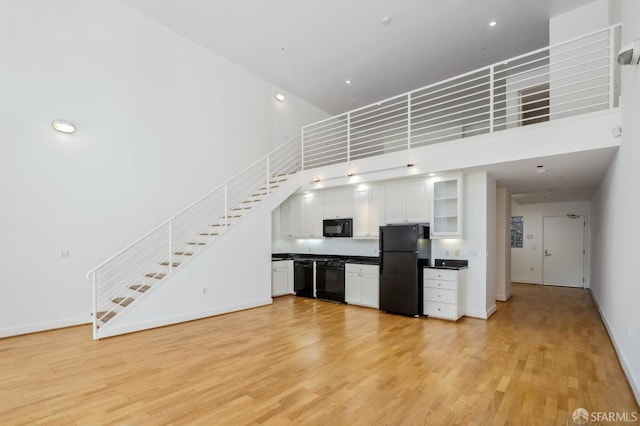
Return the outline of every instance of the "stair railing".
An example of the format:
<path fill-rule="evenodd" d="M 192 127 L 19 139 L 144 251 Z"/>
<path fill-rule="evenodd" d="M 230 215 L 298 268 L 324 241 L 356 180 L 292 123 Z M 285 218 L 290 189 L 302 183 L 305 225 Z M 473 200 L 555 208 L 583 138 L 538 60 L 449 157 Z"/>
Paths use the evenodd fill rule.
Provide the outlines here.
<path fill-rule="evenodd" d="M 621 24 L 616 24 L 606 28 L 505 60 L 316 122 L 302 127 L 303 165 L 306 170 L 399 151 L 409 152 L 416 148 L 459 139 L 617 107 L 619 70 L 615 60 L 620 42 Z"/>
<path fill-rule="evenodd" d="M 93 338 L 98 339 L 100 325 L 105 323 L 134 300 L 132 293 L 139 297 L 153 285 L 173 272 L 214 240 L 248 213 L 285 180 L 286 176 L 301 170 L 301 137 L 296 136 L 278 147 L 153 229 L 89 271 L 86 276 L 93 284 Z"/>

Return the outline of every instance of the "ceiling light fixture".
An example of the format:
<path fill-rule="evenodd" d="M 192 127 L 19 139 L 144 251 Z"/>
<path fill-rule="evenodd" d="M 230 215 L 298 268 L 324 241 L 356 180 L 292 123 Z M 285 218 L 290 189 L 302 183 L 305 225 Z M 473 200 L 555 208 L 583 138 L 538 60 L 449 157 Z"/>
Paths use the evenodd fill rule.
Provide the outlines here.
<path fill-rule="evenodd" d="M 355 174 L 351 171 L 350 170 L 347 174 L 348 177 L 350 177 L 354 175 Z"/>
<path fill-rule="evenodd" d="M 57 131 L 63 133 L 74 133 L 76 129 L 74 124 L 70 122 L 58 119 L 57 119 L 52 122 L 52 127 Z"/>
<path fill-rule="evenodd" d="M 345 82 L 346 84 L 350 84 L 353 82 L 350 80 L 346 80 Z"/>
<path fill-rule="evenodd" d="M 391 18 L 387 16 L 385 17 L 383 17 L 382 22 L 383 25 L 389 25 L 391 22 Z"/>
<path fill-rule="evenodd" d="M 275 96 L 276 100 L 278 100 L 280 102 L 284 102 L 286 98 L 283 94 L 279 93 L 276 93 Z"/>
<path fill-rule="evenodd" d="M 497 24 L 498 23 L 494 20 L 493 20 L 489 22 L 489 26 L 491 27 L 495 27 Z"/>
<path fill-rule="evenodd" d="M 315 177 L 313 180 L 314 183 L 318 183 L 320 182 L 320 178 L 319 177 Z"/>
<path fill-rule="evenodd" d="M 414 167 L 415 164 L 411 161 L 407 163 L 406 167 Z"/>
<path fill-rule="evenodd" d="M 428 176 L 431 177 L 435 177 L 436 175 L 436 173 L 429 173 Z"/>

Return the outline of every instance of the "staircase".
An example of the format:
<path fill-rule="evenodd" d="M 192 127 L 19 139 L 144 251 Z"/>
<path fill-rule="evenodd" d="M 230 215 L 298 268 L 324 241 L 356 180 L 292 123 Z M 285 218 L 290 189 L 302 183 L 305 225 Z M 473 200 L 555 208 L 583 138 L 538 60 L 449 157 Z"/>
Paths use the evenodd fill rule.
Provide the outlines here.
<path fill-rule="evenodd" d="M 270 196 L 278 191 L 301 170 L 301 139 L 296 136 L 221 185 L 90 271 L 87 276 L 93 285 L 93 336 L 96 341 L 115 317 L 142 299 L 156 287 L 161 285 L 199 254 L 215 243 L 232 227 L 236 226 Z"/>

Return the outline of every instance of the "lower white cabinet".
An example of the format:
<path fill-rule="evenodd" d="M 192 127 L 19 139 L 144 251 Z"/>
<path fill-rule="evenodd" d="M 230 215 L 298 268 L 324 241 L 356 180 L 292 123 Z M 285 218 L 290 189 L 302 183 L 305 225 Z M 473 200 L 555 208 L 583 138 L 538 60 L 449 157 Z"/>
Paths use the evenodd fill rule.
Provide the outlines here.
<path fill-rule="evenodd" d="M 293 274 L 294 272 L 292 260 L 283 260 L 281 261 L 272 261 L 272 297 L 280 296 L 294 293 L 293 282 Z"/>
<path fill-rule="evenodd" d="M 345 301 L 349 304 L 364 306 L 379 309 L 379 269 L 378 265 L 351 264 L 347 263 L 345 266 Z"/>
<path fill-rule="evenodd" d="M 455 321 L 466 314 L 466 285 L 467 269 L 453 270 L 442 269 L 424 268 L 423 281 L 423 291 L 424 300 L 423 313 L 427 316 L 451 320 Z"/>

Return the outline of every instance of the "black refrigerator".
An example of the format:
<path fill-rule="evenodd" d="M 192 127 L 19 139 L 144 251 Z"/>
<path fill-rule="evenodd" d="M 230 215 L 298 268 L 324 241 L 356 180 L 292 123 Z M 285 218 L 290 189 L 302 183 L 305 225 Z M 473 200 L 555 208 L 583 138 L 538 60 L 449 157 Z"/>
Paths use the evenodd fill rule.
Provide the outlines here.
<path fill-rule="evenodd" d="M 387 312 L 419 317 L 422 313 L 423 300 L 422 283 L 422 268 L 428 265 L 431 254 L 431 242 L 429 238 L 429 226 L 424 224 L 409 224 L 405 225 L 395 225 L 381 226 L 379 235 L 380 253 L 380 273 L 379 308 Z"/>

